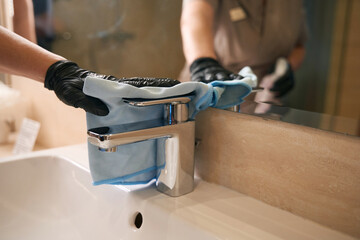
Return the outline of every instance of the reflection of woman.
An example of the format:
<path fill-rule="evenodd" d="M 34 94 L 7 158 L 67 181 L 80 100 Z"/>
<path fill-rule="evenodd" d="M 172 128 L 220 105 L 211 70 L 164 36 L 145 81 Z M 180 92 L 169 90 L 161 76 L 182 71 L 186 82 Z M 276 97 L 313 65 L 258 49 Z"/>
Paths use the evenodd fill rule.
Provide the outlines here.
<path fill-rule="evenodd" d="M 14 0 L 14 17 L 13 21 L 14 25 L 14 32 L 33 42 L 37 42 L 38 45 L 48 50 L 51 50 L 51 46 L 55 36 L 53 27 L 52 6 L 52 0 Z"/>
<path fill-rule="evenodd" d="M 277 96 L 281 96 L 287 93 L 293 86 L 292 69 L 296 70 L 303 60 L 305 52 L 304 45 L 306 37 L 304 13 L 301 0 L 229 0 L 225 1 L 215 0 L 184 0 L 181 22 L 181 28 L 183 44 L 187 65 L 181 74 L 180 78 L 183 82 L 190 80 L 207 82 L 215 80 L 222 80 L 240 78 L 235 73 L 245 66 L 250 66 L 261 80 L 265 80 L 264 76 L 268 75 L 271 68 L 274 74 L 276 67 L 272 67 L 282 56 L 286 61 L 285 68 L 281 76 L 277 73 L 275 81 L 282 77 L 281 81 L 270 82 L 262 81 L 259 85 L 272 91 Z"/>
<path fill-rule="evenodd" d="M 32 0 L 13 0 L 14 12 L 13 22 L 14 32 L 35 43 L 36 41 L 35 28 L 35 24 L 33 8 L 33 4 Z"/>
<path fill-rule="evenodd" d="M 52 7 L 52 0 L 33 0 L 34 8 L 35 22 L 35 26 L 37 41 L 38 45 L 48 50 L 52 50 L 52 43 L 54 40 L 55 36 L 53 24 Z"/>

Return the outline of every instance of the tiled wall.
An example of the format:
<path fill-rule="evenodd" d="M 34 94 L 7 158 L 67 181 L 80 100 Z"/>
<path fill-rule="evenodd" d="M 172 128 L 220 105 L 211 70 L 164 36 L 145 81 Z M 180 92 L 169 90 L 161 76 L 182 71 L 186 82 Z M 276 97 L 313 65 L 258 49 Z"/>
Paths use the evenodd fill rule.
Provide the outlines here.
<path fill-rule="evenodd" d="M 196 168 L 197 174 L 206 181 L 217 183 L 253 197 L 279 208 L 286 210 L 295 214 L 356 237 L 360 237 L 360 138 L 348 136 L 262 118 L 214 109 L 208 109 L 196 118 L 196 135 L 201 141 L 196 151 Z"/>

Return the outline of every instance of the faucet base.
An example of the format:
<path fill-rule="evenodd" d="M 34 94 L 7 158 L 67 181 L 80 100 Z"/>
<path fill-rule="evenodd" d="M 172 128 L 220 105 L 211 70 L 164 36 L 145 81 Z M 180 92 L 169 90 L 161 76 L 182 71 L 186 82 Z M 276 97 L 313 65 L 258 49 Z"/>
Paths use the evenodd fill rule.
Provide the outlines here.
<path fill-rule="evenodd" d="M 163 183 L 162 182 L 158 183 L 156 183 L 157 190 L 160 192 L 172 197 L 178 197 L 189 193 L 193 191 L 194 189 L 194 181 L 191 182 L 193 183 L 188 183 L 188 185 L 187 189 L 181 189 L 181 191 L 178 189 L 171 189 Z"/>
<path fill-rule="evenodd" d="M 166 139 L 165 146 L 166 163 L 164 169 L 162 169 L 156 183 L 157 190 L 170 196 L 175 197 L 190 193 L 194 188 L 194 161 L 195 139 L 195 121 L 188 121 L 188 122 L 176 125 L 177 126 L 177 130 L 173 132 L 172 137 Z"/>

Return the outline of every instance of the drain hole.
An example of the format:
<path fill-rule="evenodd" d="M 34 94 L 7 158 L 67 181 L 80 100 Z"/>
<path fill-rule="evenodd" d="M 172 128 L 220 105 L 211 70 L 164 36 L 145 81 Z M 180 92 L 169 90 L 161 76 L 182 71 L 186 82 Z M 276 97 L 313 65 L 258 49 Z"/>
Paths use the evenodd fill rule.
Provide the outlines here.
<path fill-rule="evenodd" d="M 142 214 L 139 212 L 138 212 L 135 217 L 134 224 L 137 229 L 140 229 L 141 225 L 142 227 L 143 219 Z"/>

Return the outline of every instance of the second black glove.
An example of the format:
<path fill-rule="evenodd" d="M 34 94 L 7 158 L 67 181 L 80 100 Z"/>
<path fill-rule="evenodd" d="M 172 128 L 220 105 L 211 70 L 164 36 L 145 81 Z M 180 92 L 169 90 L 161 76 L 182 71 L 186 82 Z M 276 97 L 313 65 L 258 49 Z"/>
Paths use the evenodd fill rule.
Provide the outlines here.
<path fill-rule="evenodd" d="M 220 81 L 229 80 L 240 79 L 244 78 L 241 75 L 233 73 L 234 72 L 229 71 L 221 66 L 218 61 L 212 58 L 204 57 L 206 58 L 199 58 L 197 59 L 191 64 L 190 69 L 191 77 L 191 81 L 209 83 L 213 81 L 219 80 Z"/>
<path fill-rule="evenodd" d="M 276 97 L 282 97 L 288 93 L 294 88 L 295 84 L 295 82 L 294 73 L 290 64 L 285 58 L 279 58 L 276 62 L 276 63 L 271 66 L 269 70 L 270 75 L 271 74 L 275 74 L 278 76 L 273 86 L 270 90 L 276 93 Z"/>

